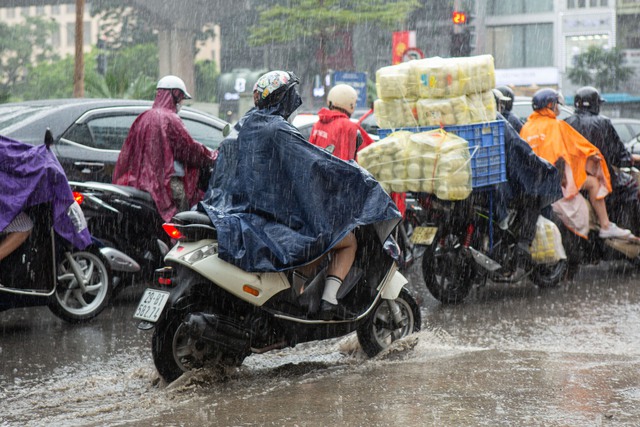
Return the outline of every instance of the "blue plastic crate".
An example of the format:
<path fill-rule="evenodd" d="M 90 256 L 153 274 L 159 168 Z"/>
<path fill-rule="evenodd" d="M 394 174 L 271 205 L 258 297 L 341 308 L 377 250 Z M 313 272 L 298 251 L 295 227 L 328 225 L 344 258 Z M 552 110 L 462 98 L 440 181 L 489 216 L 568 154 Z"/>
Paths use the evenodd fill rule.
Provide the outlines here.
<path fill-rule="evenodd" d="M 498 121 L 466 125 L 459 125 L 445 126 L 444 130 L 455 134 L 468 141 L 470 151 L 472 155 L 471 159 L 472 173 L 472 187 L 477 188 L 496 184 L 507 181 L 506 170 L 506 160 L 504 142 L 504 121 Z M 381 139 L 396 131 L 422 132 L 437 129 L 439 127 L 410 127 L 394 129 L 378 129 L 378 135 Z"/>

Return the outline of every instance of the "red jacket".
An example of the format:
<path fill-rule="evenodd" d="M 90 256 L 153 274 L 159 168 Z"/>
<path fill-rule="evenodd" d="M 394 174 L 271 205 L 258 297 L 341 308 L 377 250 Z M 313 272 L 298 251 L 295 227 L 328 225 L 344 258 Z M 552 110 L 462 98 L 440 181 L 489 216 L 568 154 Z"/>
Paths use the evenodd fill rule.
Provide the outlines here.
<path fill-rule="evenodd" d="M 112 180 L 114 184 L 131 186 L 150 193 L 162 218 L 167 222 L 178 210 L 174 205 L 170 185 L 170 179 L 175 173 L 174 160 L 182 163 L 185 173 L 183 178 L 184 186 L 190 205 L 197 203 L 202 195 L 197 186 L 200 168 L 214 163 L 214 154 L 207 147 L 193 139 L 177 114 L 170 90 L 158 90 L 152 109 L 143 113 L 134 121 L 117 160 Z"/>
<path fill-rule="evenodd" d="M 333 145 L 335 148 L 332 154 L 335 156 L 344 160 L 350 160 L 355 159 L 357 131 L 359 130 L 363 138 L 363 142 L 359 149 L 366 147 L 374 141 L 371 138 L 363 128 L 357 123 L 352 122 L 347 115 L 336 110 L 330 110 L 326 108 L 322 108 L 319 112 L 319 121 L 314 124 L 309 141 L 313 144 L 323 148 Z"/>

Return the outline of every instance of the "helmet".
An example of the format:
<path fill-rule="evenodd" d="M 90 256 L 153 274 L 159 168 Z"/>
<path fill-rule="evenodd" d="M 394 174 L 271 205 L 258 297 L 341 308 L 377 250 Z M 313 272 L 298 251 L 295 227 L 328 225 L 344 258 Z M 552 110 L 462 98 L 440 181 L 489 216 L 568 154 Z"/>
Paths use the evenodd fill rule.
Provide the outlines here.
<path fill-rule="evenodd" d="M 357 99 L 357 93 L 354 88 L 346 84 L 338 84 L 329 91 L 327 98 L 328 107 L 336 107 L 342 109 L 350 116 L 355 110 Z"/>
<path fill-rule="evenodd" d="M 293 72 L 276 70 L 267 73 L 263 75 L 258 79 L 253 88 L 254 102 L 258 108 L 262 109 L 278 103 L 284 96 L 290 88 L 299 83 L 299 79 Z"/>
<path fill-rule="evenodd" d="M 578 109 L 582 110 L 586 110 L 595 114 L 598 114 L 600 110 L 600 104 L 604 103 L 605 101 L 600 95 L 598 90 L 595 87 L 588 86 L 577 89 L 574 101 L 574 106 Z"/>
<path fill-rule="evenodd" d="M 156 89 L 178 89 L 182 91 L 184 95 L 185 99 L 192 99 L 191 95 L 187 92 L 185 84 L 183 80 L 176 76 L 172 75 L 168 75 L 163 77 L 159 80 L 157 84 Z"/>
<path fill-rule="evenodd" d="M 515 99 L 515 94 L 513 90 L 509 87 L 507 86 L 500 86 L 496 88 L 496 89 L 502 93 L 505 97 L 509 98 L 509 100 L 504 102 L 505 107 L 505 111 L 511 111 L 513 106 L 513 102 Z"/>
<path fill-rule="evenodd" d="M 506 106 L 507 102 L 511 102 L 511 98 L 508 97 L 504 95 L 501 91 L 496 88 L 492 89 L 492 90 L 496 103 L 499 112 L 502 113 L 506 110 Z"/>
<path fill-rule="evenodd" d="M 549 103 L 553 104 L 551 108 L 554 108 L 556 104 L 561 103 L 560 93 L 555 90 L 550 88 L 544 88 L 539 90 L 533 95 L 532 102 L 532 107 L 534 111 L 536 111 L 547 107 Z"/>

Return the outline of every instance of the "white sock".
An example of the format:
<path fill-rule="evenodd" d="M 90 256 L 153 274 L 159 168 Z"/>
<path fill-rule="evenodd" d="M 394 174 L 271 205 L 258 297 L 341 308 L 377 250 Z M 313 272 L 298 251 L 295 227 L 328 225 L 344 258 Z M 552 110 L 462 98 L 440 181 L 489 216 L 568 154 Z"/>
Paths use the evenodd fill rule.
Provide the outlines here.
<path fill-rule="evenodd" d="M 326 279 L 322 299 L 332 304 L 338 304 L 337 297 L 337 293 L 342 283 L 340 279 L 334 276 L 328 276 Z"/>

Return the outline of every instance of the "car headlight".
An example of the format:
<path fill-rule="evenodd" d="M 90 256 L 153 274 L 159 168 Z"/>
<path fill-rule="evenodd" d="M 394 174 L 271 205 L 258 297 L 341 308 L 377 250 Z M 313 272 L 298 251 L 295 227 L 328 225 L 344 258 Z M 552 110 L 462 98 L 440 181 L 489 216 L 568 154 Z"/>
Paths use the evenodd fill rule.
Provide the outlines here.
<path fill-rule="evenodd" d="M 190 253 L 181 257 L 185 261 L 190 264 L 193 264 L 218 253 L 218 248 L 217 244 L 209 244 Z"/>

